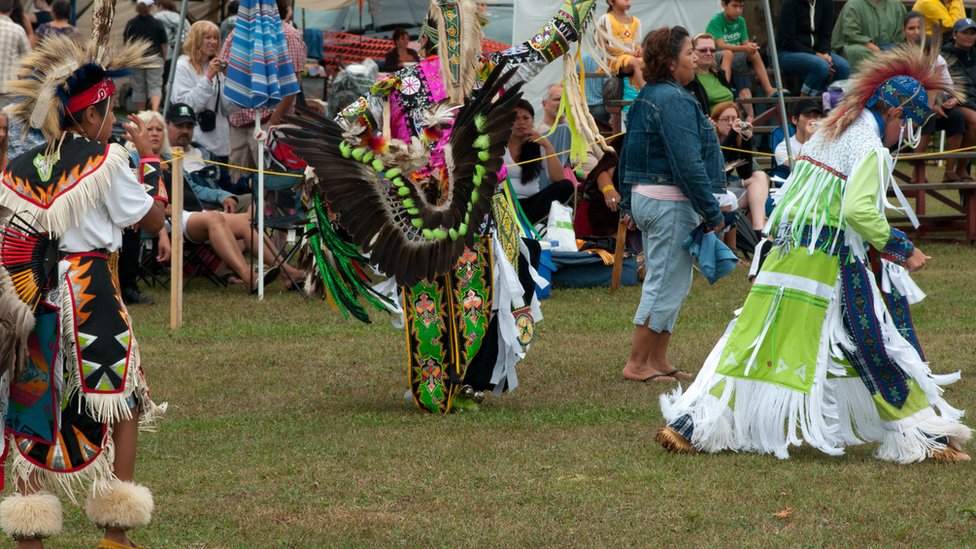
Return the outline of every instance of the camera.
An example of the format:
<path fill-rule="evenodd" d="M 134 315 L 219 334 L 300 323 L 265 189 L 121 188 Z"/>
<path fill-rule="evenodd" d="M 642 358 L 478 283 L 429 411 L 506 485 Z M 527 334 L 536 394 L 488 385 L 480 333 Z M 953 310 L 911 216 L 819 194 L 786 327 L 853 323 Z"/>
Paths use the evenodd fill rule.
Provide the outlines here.
<path fill-rule="evenodd" d="M 222 60 L 219 61 L 219 66 L 221 70 L 227 69 L 226 68 L 228 64 L 226 61 Z"/>

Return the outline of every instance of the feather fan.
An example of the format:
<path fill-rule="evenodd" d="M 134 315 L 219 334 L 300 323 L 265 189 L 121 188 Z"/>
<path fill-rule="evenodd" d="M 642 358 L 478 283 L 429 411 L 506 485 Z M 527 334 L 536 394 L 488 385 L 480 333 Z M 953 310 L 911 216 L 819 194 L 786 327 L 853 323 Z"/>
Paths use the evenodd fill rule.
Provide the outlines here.
<path fill-rule="evenodd" d="M 343 139 L 341 126 L 330 120 L 316 121 L 299 118 L 290 119 L 298 128 L 284 130 L 289 137 L 285 140 L 314 170 L 319 182 L 314 190 L 323 197 L 351 238 L 380 270 L 397 278 L 398 283 L 408 285 L 446 273 L 454 266 L 465 246 L 472 246 L 477 232 L 489 213 L 491 196 L 495 191 L 514 117 L 514 104 L 522 96 L 517 84 L 494 100 L 512 76 L 501 63 L 491 73 L 485 83 L 458 111 L 449 141 L 445 147 L 447 188 L 440 200 L 430 200 L 400 166 L 386 166 L 365 147 L 353 147 Z M 389 147 L 403 146 L 392 139 Z"/>

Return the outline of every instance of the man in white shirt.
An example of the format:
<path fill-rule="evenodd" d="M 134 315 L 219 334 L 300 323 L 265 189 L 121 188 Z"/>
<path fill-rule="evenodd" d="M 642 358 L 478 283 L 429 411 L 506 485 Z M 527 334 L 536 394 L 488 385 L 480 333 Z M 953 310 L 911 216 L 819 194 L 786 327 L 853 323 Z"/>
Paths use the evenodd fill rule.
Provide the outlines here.
<path fill-rule="evenodd" d="M 793 158 L 800 156 L 803 146 L 816 131 L 823 116 L 823 109 L 816 101 L 805 99 L 795 103 L 791 113 L 791 122 L 796 128 L 796 134 L 789 138 Z M 786 142 L 785 140 L 776 147 L 774 159 L 776 165 L 783 165 L 792 166 L 792 159 L 788 155 Z"/>

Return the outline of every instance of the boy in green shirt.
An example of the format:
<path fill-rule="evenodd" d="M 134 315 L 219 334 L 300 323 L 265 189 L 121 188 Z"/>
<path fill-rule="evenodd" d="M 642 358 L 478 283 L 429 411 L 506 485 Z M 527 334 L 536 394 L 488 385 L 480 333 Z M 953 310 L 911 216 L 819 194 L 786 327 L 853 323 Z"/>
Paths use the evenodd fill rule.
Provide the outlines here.
<path fill-rule="evenodd" d="M 756 73 L 758 79 L 767 96 L 772 96 L 778 91 L 771 84 L 763 61 L 759 53 L 759 45 L 750 41 L 745 21 L 742 16 L 744 5 L 744 0 L 721 0 L 723 10 L 715 15 L 707 25 L 706 32 L 714 36 L 719 55 L 721 70 L 725 73 L 727 80 L 732 81 L 733 67 L 737 75 L 748 72 L 748 64 L 751 64 Z M 749 86 L 735 86 L 740 89 L 751 86 L 751 81 Z"/>

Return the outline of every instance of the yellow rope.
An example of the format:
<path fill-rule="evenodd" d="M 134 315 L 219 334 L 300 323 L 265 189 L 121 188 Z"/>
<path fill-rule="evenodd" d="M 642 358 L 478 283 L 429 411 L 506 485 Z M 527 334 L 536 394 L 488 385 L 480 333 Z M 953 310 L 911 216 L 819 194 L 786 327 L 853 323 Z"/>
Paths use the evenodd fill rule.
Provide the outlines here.
<path fill-rule="evenodd" d="M 193 159 L 198 160 L 207 164 L 212 164 L 254 173 L 258 173 L 260 170 L 253 168 L 248 168 L 206 159 L 200 157 L 187 155 L 184 153 L 174 153 L 173 154 L 174 159 L 178 156 L 182 158 Z M 277 175 L 298 178 L 303 178 L 305 174 L 298 174 L 283 172 L 268 171 L 266 170 L 263 172 L 267 175 Z M 171 162 L 172 160 L 162 161 L 161 164 L 165 164 Z"/>
<path fill-rule="evenodd" d="M 178 156 L 183 158 L 199 160 L 201 162 L 254 173 L 258 173 L 261 170 L 205 159 L 200 157 L 187 155 L 183 153 L 178 154 L 174 152 L 173 159 L 159 162 L 163 165 L 169 163 Z M 901 154 L 898 159 L 917 159 L 976 150 L 976 145 L 962 148 L 938 152 Z M 514 167 L 547 159 L 571 152 L 568 150 L 529 160 L 509 164 L 505 167 Z M 757 151 L 753 151 L 724 146 L 720 149 L 759 156 L 772 157 L 776 154 Z M 305 175 L 284 172 L 264 171 L 265 174 L 301 178 Z M 604 138 L 604 141 L 609 141 L 625 134 L 627 132 L 623 132 Z M 587 145 L 588 148 L 598 142 L 594 142 Z M 795 156 L 790 158 L 796 160 Z"/>

